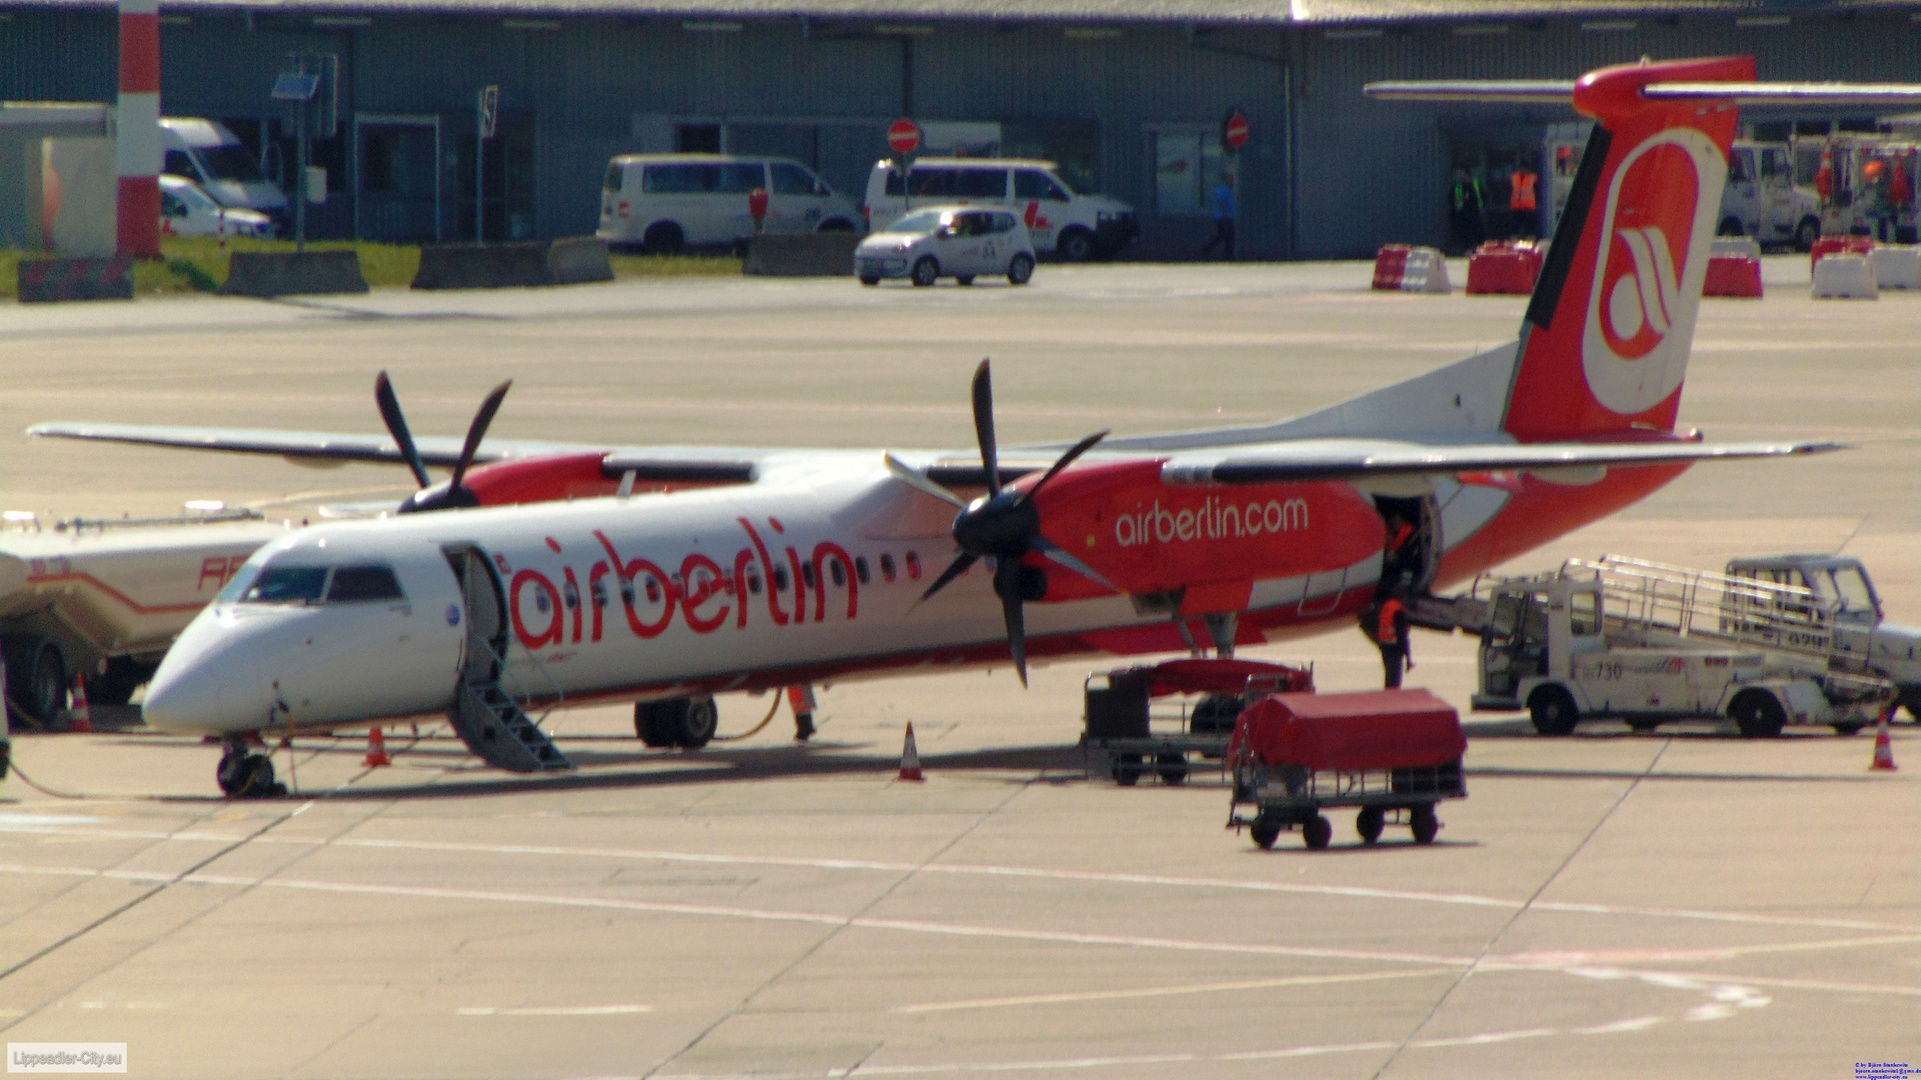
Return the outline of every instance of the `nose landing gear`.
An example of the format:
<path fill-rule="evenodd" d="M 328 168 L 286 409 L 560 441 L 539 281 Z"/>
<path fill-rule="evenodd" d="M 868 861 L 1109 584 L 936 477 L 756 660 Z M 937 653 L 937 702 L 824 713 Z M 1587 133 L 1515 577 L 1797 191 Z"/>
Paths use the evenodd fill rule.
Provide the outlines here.
<path fill-rule="evenodd" d="M 232 798 L 264 798 L 284 796 L 287 792 L 285 785 L 276 782 L 272 760 L 266 755 L 253 753 L 244 735 L 230 735 L 223 743 L 223 754 L 216 771 L 217 782 L 223 793 Z"/>

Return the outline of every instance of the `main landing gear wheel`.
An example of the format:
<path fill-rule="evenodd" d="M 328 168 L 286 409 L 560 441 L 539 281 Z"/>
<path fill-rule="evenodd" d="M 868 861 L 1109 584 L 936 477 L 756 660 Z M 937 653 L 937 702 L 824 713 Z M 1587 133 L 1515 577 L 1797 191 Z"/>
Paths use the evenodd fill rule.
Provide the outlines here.
<path fill-rule="evenodd" d="M 1383 833 L 1385 817 L 1383 809 L 1377 806 L 1368 806 L 1360 809 L 1356 819 L 1356 830 L 1363 844 L 1375 844 Z"/>
<path fill-rule="evenodd" d="M 635 725 L 637 735 L 648 748 L 672 748 L 697 749 L 706 745 L 716 734 L 718 723 L 717 708 L 711 696 L 673 698 L 635 704 Z"/>
<path fill-rule="evenodd" d="M 48 728 L 68 703 L 66 664 L 59 647 L 52 639 L 40 635 L 7 639 L 5 651 L 8 712 L 11 717 L 37 728 Z"/>
<path fill-rule="evenodd" d="M 1250 827 L 1250 837 L 1256 845 L 1263 849 L 1271 849 L 1281 832 L 1281 826 L 1279 822 L 1267 817 L 1257 817 Z"/>
<path fill-rule="evenodd" d="M 232 798 L 263 798 L 285 796 L 286 787 L 276 782 L 274 769 L 271 759 L 264 755 L 251 753 L 244 740 L 232 739 L 227 742 L 216 772 L 217 783 L 224 794 Z"/>
<path fill-rule="evenodd" d="M 1410 826 L 1414 841 L 1418 844 L 1431 844 L 1438 834 L 1440 824 L 1432 804 L 1414 807 L 1410 812 Z"/>
<path fill-rule="evenodd" d="M 1320 814 L 1317 814 L 1302 825 L 1303 839 L 1306 847 L 1311 850 L 1323 850 L 1329 845 L 1332 834 L 1332 826 L 1328 819 Z"/>

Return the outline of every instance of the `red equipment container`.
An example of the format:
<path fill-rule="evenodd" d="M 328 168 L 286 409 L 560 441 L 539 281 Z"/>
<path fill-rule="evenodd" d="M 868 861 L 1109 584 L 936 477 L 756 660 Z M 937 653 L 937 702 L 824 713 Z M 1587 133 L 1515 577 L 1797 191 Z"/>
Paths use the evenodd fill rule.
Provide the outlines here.
<path fill-rule="evenodd" d="M 1746 298 L 1758 298 L 1763 295 L 1760 262 L 1748 255 L 1712 255 L 1709 260 L 1703 290 L 1703 296 Z"/>
<path fill-rule="evenodd" d="M 1531 243 L 1507 241 L 1490 241 L 1483 244 L 1470 255 L 1466 292 L 1472 294 L 1530 295 L 1538 279 L 1543 260 L 1539 250 Z"/>

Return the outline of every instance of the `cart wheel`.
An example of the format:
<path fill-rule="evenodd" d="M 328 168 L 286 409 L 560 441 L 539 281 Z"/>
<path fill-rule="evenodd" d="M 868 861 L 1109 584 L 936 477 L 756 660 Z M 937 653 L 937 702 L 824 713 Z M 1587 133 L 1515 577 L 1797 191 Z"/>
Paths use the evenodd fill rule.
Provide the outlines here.
<path fill-rule="evenodd" d="M 1331 840 L 1332 832 L 1332 825 L 1325 816 L 1317 814 L 1302 825 L 1303 837 L 1306 847 L 1311 850 L 1321 850 L 1326 848 Z"/>
<path fill-rule="evenodd" d="M 1410 822 L 1413 838 L 1417 844 L 1430 844 L 1436 837 L 1440 827 L 1433 805 L 1429 804 L 1415 807 L 1410 812 Z"/>
<path fill-rule="evenodd" d="M 1184 754 L 1161 754 L 1156 759 L 1159 776 L 1165 785 L 1182 785 L 1189 774 Z"/>
<path fill-rule="evenodd" d="M 1368 806 L 1360 809 L 1356 819 L 1356 830 L 1364 844 L 1374 844 L 1382 834 L 1384 826 L 1384 810 L 1376 806 Z"/>
<path fill-rule="evenodd" d="M 1262 849 L 1271 849 L 1281 832 L 1281 826 L 1279 822 L 1266 816 L 1260 816 L 1255 819 L 1250 828 L 1250 835 L 1254 842 Z"/>
<path fill-rule="evenodd" d="M 1118 756 L 1117 763 L 1114 768 L 1114 778 L 1120 786 L 1134 786 L 1140 778 L 1142 770 L 1141 765 L 1142 757 L 1137 754 L 1124 754 Z"/>

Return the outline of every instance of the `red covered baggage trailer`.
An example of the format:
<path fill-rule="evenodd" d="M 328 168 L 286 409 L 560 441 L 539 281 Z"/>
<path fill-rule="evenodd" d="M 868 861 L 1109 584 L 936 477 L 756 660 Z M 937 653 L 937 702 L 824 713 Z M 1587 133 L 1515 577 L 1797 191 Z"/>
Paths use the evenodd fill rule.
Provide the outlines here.
<path fill-rule="evenodd" d="M 1233 774 L 1230 826 L 1247 825 L 1258 846 L 1271 847 L 1283 829 L 1300 827 L 1307 848 L 1326 848 L 1333 830 L 1321 811 L 1330 807 L 1359 807 L 1355 826 L 1364 844 L 1377 841 L 1391 813 L 1409 825 L 1416 843 L 1431 843 L 1440 828 L 1433 806 L 1441 799 L 1465 797 L 1460 760 L 1467 745 L 1455 710 L 1424 689 L 1403 689 L 1343 694 L 1276 693 L 1251 704 L 1241 713 L 1227 751 Z M 1241 806 L 1254 806 L 1253 818 L 1240 817 Z"/>
<path fill-rule="evenodd" d="M 1126 787 L 1136 783 L 1146 770 L 1156 771 L 1164 783 L 1181 784 L 1188 776 L 1188 754 L 1222 760 L 1237 718 L 1246 705 L 1264 695 L 1284 691 L 1313 691 L 1312 669 L 1234 658 L 1190 658 L 1097 673 L 1086 680 L 1083 746 L 1088 777 L 1107 774 Z M 1153 699 L 1201 694 L 1190 712 L 1184 701 L 1178 709 L 1154 710 Z"/>

